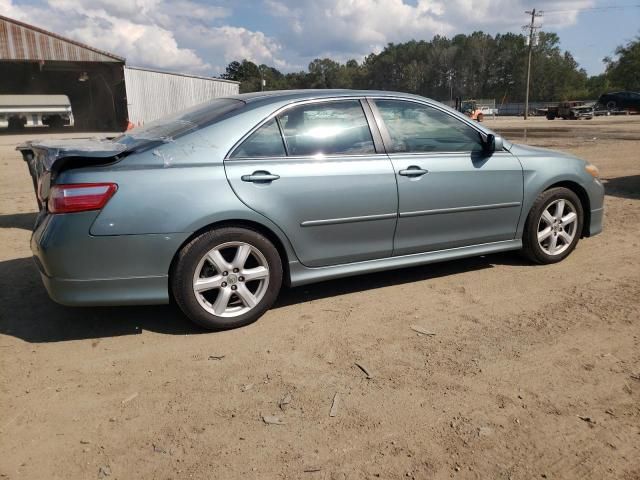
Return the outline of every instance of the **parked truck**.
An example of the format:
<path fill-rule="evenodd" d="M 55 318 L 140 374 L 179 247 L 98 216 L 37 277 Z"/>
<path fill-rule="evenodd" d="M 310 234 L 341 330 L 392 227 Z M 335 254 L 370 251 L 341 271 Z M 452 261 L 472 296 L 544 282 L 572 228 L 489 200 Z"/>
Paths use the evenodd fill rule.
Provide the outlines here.
<path fill-rule="evenodd" d="M 0 95 L 0 129 L 20 130 L 26 127 L 40 127 L 61 128 L 67 126 L 72 127 L 74 123 L 72 108 L 68 96 L 64 95 Z"/>
<path fill-rule="evenodd" d="M 549 120 L 554 120 L 555 118 L 559 118 L 572 120 L 585 119 L 592 119 L 594 116 L 594 104 L 581 101 L 565 101 L 560 103 L 556 106 L 550 106 L 546 108 L 541 108 L 537 110 L 537 115 L 544 115 Z"/>

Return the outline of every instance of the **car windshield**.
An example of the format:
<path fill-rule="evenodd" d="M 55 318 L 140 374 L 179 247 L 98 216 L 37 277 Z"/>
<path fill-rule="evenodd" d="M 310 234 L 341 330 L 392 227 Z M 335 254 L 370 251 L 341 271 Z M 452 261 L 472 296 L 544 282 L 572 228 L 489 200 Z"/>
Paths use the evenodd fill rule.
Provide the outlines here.
<path fill-rule="evenodd" d="M 137 127 L 112 140 L 115 142 L 126 145 L 128 151 L 146 147 L 152 144 L 170 142 L 188 133 L 199 130 L 215 123 L 228 113 L 244 106 L 245 102 L 236 99 L 218 98 L 172 115 L 149 123 L 143 126 Z"/>

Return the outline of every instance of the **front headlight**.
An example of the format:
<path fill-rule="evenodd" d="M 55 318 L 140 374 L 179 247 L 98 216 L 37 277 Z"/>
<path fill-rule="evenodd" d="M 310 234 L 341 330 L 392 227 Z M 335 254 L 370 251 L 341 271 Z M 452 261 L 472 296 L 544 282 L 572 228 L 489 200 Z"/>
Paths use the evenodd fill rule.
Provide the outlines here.
<path fill-rule="evenodd" d="M 595 178 L 598 178 L 599 176 L 599 172 L 598 168 L 594 165 L 590 164 L 585 165 L 585 169 L 589 174 Z"/>

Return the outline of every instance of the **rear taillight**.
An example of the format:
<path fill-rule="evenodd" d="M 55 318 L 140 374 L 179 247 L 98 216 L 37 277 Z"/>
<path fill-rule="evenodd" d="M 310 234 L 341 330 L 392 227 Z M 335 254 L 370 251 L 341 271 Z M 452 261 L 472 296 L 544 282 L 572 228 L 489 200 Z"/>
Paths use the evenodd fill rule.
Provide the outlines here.
<path fill-rule="evenodd" d="M 117 190 L 117 184 L 111 183 L 88 183 L 86 184 L 64 184 L 51 186 L 48 199 L 48 209 L 50 213 L 67 213 L 97 210 L 102 209 L 104 206 Z"/>

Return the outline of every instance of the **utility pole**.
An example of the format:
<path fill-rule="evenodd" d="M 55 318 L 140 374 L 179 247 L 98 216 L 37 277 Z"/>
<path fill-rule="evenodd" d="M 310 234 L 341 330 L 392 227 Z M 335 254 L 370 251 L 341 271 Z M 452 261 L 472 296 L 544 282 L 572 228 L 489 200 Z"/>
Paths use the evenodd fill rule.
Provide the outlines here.
<path fill-rule="evenodd" d="M 532 52 L 534 41 L 534 35 L 536 30 L 540 28 L 539 26 L 535 26 L 535 18 L 543 15 L 543 11 L 537 12 L 535 8 L 530 11 L 524 12 L 532 17 L 529 25 L 525 25 L 522 29 L 529 30 L 528 37 L 529 41 L 528 42 L 529 49 L 528 50 L 528 60 L 527 73 L 526 88 L 525 101 L 524 118 L 526 121 L 528 117 L 529 103 L 530 78 L 531 66 Z"/>
<path fill-rule="evenodd" d="M 453 80 L 455 73 L 453 69 L 450 69 L 446 70 L 442 70 L 442 74 L 444 75 L 447 80 L 449 85 L 450 99 L 451 100 L 453 100 Z"/>

